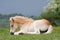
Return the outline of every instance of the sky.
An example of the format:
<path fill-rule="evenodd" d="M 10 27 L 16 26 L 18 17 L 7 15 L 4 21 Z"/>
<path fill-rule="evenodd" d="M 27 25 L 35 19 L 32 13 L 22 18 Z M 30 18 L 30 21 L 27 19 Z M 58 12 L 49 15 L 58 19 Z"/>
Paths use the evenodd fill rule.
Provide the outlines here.
<path fill-rule="evenodd" d="M 44 9 L 42 8 L 47 5 L 49 0 L 0 0 L 0 13 L 5 14 L 16 13 L 20 13 L 24 15 L 38 15 L 42 12 L 43 12 Z"/>

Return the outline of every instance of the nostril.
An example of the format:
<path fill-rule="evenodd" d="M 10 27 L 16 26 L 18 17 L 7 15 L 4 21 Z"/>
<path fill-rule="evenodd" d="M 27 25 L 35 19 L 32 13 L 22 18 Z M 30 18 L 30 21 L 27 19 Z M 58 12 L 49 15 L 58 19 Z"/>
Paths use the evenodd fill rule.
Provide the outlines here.
<path fill-rule="evenodd" d="M 14 35 L 14 33 L 12 32 L 9 34 Z"/>

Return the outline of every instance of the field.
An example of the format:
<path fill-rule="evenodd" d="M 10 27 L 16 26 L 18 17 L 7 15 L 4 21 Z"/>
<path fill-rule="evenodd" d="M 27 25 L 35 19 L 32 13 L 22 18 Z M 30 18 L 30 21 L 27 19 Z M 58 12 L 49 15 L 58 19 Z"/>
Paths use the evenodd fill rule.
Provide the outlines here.
<path fill-rule="evenodd" d="M 60 27 L 54 27 L 53 33 L 49 34 L 45 34 L 33 35 L 26 35 L 28 34 L 22 35 L 10 35 L 9 30 L 9 28 L 0 28 L 0 40 L 60 40 Z"/>

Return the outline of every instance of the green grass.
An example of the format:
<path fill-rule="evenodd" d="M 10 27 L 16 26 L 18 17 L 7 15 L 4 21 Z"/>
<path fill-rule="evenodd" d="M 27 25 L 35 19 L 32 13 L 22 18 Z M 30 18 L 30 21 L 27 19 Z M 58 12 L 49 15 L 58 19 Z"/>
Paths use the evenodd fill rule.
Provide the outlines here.
<path fill-rule="evenodd" d="M 32 35 L 26 35 L 28 34 L 20 35 L 10 35 L 9 30 L 9 28 L 0 28 L 0 40 L 60 40 L 60 27 L 54 27 L 54 29 L 52 33 L 50 34 L 44 34 Z"/>

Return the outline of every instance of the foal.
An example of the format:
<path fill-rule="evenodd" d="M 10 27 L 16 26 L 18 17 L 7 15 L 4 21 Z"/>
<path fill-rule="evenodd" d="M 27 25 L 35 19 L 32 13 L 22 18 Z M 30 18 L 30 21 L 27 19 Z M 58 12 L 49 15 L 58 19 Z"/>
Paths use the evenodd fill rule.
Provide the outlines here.
<path fill-rule="evenodd" d="M 22 33 L 25 34 L 43 34 L 41 33 L 46 34 L 47 34 L 51 33 L 53 29 L 52 26 L 49 21 L 45 19 L 37 20 L 33 20 L 33 19 L 21 16 L 14 16 L 16 17 L 11 17 L 10 20 L 10 33 L 13 35 L 18 35 Z M 19 27 L 19 31 L 17 32 L 16 33 L 16 29 L 18 29 Z"/>

